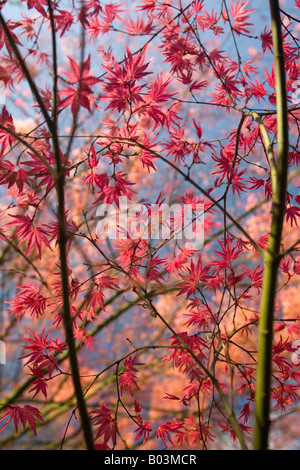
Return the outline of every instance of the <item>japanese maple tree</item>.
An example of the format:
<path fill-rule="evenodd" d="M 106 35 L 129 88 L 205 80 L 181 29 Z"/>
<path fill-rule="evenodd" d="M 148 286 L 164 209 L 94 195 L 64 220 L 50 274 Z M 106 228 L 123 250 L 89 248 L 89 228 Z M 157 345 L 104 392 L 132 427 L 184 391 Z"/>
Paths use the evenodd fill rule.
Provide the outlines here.
<path fill-rule="evenodd" d="M 282 449 L 296 447 L 299 436 L 300 341 L 299 260 L 300 174 L 299 130 L 300 126 L 299 1 L 282 2 L 270 0 L 267 7 L 254 0 L 175 1 L 21 0 L 18 6 L 8 0 L 0 6 L 0 103 L 1 267 L 0 274 L 2 307 L 1 338 L 6 347 L 6 362 L 1 365 L 0 444 L 2 449 L 86 449 L 90 450 L 161 449 Z"/>

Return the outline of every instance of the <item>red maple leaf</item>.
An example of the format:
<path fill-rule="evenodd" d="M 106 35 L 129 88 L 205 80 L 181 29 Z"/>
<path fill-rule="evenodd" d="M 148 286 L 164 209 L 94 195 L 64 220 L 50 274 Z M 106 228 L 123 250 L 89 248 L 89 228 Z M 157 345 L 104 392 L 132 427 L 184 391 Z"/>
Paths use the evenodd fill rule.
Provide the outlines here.
<path fill-rule="evenodd" d="M 65 343 L 60 341 L 60 339 L 53 340 L 49 338 L 49 334 L 45 335 L 45 327 L 39 337 L 34 331 L 32 331 L 29 327 L 29 331 L 33 334 L 34 338 L 21 338 L 25 341 L 30 345 L 22 347 L 30 352 L 25 355 L 20 357 L 19 359 L 28 359 L 25 365 L 30 364 L 37 369 L 34 370 L 42 370 L 48 368 L 49 377 L 51 377 L 52 371 L 56 368 L 57 360 L 54 354 L 63 352 L 65 348 Z"/>
<path fill-rule="evenodd" d="M 103 445 L 105 448 L 111 439 L 114 447 L 116 443 L 116 436 L 118 429 L 117 422 L 113 419 L 112 414 L 109 408 L 104 404 L 97 409 L 92 411 L 91 414 L 93 415 L 92 420 L 94 426 L 98 426 L 97 432 L 95 437 L 95 441 L 96 440 L 103 436 Z"/>
<path fill-rule="evenodd" d="M 91 75 L 90 74 L 90 54 L 84 62 L 83 62 L 81 66 L 75 62 L 75 60 L 70 57 L 68 57 L 70 63 L 71 69 L 69 72 L 63 72 L 68 77 L 70 84 L 75 85 L 81 82 L 82 87 L 89 87 L 99 82 L 99 79 Z"/>
<path fill-rule="evenodd" d="M 128 390 L 131 395 L 132 396 L 133 396 L 132 387 L 136 387 L 139 391 L 139 387 L 137 384 L 136 379 L 135 381 L 136 376 L 131 373 L 139 371 L 135 368 L 138 366 L 144 365 L 144 363 L 140 363 L 136 361 L 137 357 L 137 353 L 134 357 L 130 356 L 130 357 L 125 359 L 124 364 L 125 368 L 121 375 L 120 376 L 119 380 L 121 395 L 123 395 L 124 389 L 124 388 Z"/>
<path fill-rule="evenodd" d="M 270 27 L 265 27 L 264 31 L 262 32 L 260 36 L 262 43 L 263 54 L 265 54 L 267 51 L 268 50 L 272 52 L 273 43 L 272 36 L 272 31 L 268 28 Z"/>
<path fill-rule="evenodd" d="M 17 22 L 11 22 L 11 20 L 10 20 L 6 23 L 9 30 L 14 43 L 21 46 L 22 45 L 19 39 L 17 34 L 13 32 L 14 31 L 12 30 L 21 25 Z M 4 45 L 5 45 L 7 49 L 10 54 L 12 53 L 12 49 L 9 41 L 2 27 L 0 29 L 0 50 L 2 49 Z"/>
<path fill-rule="evenodd" d="M 99 274 L 94 280 L 95 285 L 96 287 L 90 292 L 86 295 L 87 301 L 87 308 L 91 307 L 95 313 L 98 308 L 100 308 L 105 312 L 104 299 L 105 294 L 103 289 L 118 289 L 119 287 L 117 281 L 113 277 L 103 274 Z"/>
<path fill-rule="evenodd" d="M 46 380 L 44 377 L 44 372 L 37 367 L 39 366 L 33 365 L 33 367 L 29 366 L 29 370 L 30 369 L 32 373 L 28 375 L 30 375 L 37 378 L 33 381 L 30 384 L 34 386 L 29 390 L 29 394 L 31 392 L 35 392 L 33 396 L 31 397 L 33 398 L 40 393 L 42 393 L 47 400 L 47 387 L 48 385 Z"/>
<path fill-rule="evenodd" d="M 122 396 L 124 392 L 124 388 L 128 390 L 132 397 L 133 397 L 132 387 L 133 387 L 139 390 L 139 387 L 135 379 L 135 376 L 131 373 L 127 371 L 124 371 L 120 376 L 119 380 L 121 396 Z"/>
<path fill-rule="evenodd" d="M 137 372 L 136 366 L 140 366 L 145 364 L 136 361 L 137 357 L 137 353 L 134 357 L 130 356 L 129 357 L 125 359 L 124 364 L 126 370 L 128 371 L 132 371 Z"/>
<path fill-rule="evenodd" d="M 18 431 L 20 421 L 24 430 L 27 422 L 33 431 L 35 435 L 37 435 L 36 428 L 36 423 L 35 419 L 42 421 L 44 425 L 45 423 L 40 412 L 37 408 L 33 407 L 30 405 L 24 405 L 23 408 L 17 405 L 8 405 L 7 409 L 1 414 L 0 421 L 4 420 L 5 418 L 9 419 L 5 422 L 0 430 L 0 432 L 6 427 L 11 420 L 13 420 L 15 428 L 16 434 Z"/>
<path fill-rule="evenodd" d="M 262 280 L 263 268 L 261 268 L 261 265 L 258 265 L 252 272 L 252 270 L 246 267 L 243 267 L 244 271 L 248 274 L 247 275 L 251 280 L 251 282 L 252 286 L 256 288 L 258 292 L 261 290 L 262 286 Z"/>
<path fill-rule="evenodd" d="M 207 282 L 209 278 L 208 273 L 210 266 L 202 267 L 202 259 L 200 255 L 198 261 L 196 265 L 194 263 L 191 259 L 190 268 L 187 268 L 187 274 L 180 274 L 182 281 L 178 284 L 181 289 L 178 295 L 185 294 L 189 297 L 195 293 L 199 282 Z"/>
<path fill-rule="evenodd" d="M 20 0 L 23 2 L 27 1 L 27 6 L 29 10 L 33 8 L 35 9 L 45 17 L 47 16 L 47 15 L 42 5 L 47 6 L 47 0 Z"/>
<path fill-rule="evenodd" d="M 143 438 L 143 444 L 149 436 L 152 430 L 152 426 L 148 423 L 143 421 L 141 417 L 139 416 L 138 418 L 140 422 L 140 424 L 138 428 L 135 431 L 137 434 L 135 438 L 135 441 L 139 440 L 142 436 Z"/>
<path fill-rule="evenodd" d="M 170 422 L 171 423 L 165 423 L 159 426 L 156 430 L 156 434 L 158 439 L 161 439 L 163 443 L 166 448 L 168 447 L 168 442 L 170 443 L 172 447 L 176 447 L 175 446 L 174 440 L 173 442 L 170 432 L 180 432 L 178 428 L 180 427 L 178 425 L 174 427 L 174 423 Z"/>
<path fill-rule="evenodd" d="M 118 64 L 112 56 L 112 65 L 102 65 L 108 75 L 107 80 L 103 85 L 104 92 L 103 100 L 110 102 L 106 109 L 110 108 L 121 111 L 127 107 L 129 102 L 135 103 L 142 102 L 144 103 L 144 98 L 139 94 L 145 85 L 136 86 L 136 81 L 151 73 L 149 72 L 145 72 L 150 62 L 145 62 L 146 48 L 140 53 L 133 55 L 130 51 L 127 44 L 127 54 L 123 65 Z"/>
<path fill-rule="evenodd" d="M 260 102 L 260 98 L 263 98 L 266 94 L 267 93 L 264 87 L 264 84 L 262 83 L 260 84 L 256 78 L 255 80 L 255 84 L 254 84 L 251 82 L 249 82 L 250 87 L 247 89 L 247 93 L 251 94 L 256 97 L 257 101 Z"/>
<path fill-rule="evenodd" d="M 237 242 L 235 246 L 232 246 L 233 240 L 234 239 L 228 236 L 225 242 L 221 242 L 218 238 L 218 242 L 222 249 L 222 251 L 214 251 L 218 256 L 219 254 L 219 259 L 210 263 L 210 266 L 216 266 L 214 273 L 218 272 L 222 269 L 224 269 L 230 266 L 230 262 L 236 259 L 240 254 L 243 250 L 240 248 L 238 243 Z"/>
<path fill-rule="evenodd" d="M 32 219 L 27 215 L 14 215 L 8 214 L 16 220 L 5 224 L 5 226 L 17 226 L 16 231 L 9 238 L 19 237 L 19 245 L 26 241 L 27 243 L 26 255 L 35 247 L 37 247 L 39 254 L 40 260 L 41 258 L 42 243 L 46 246 L 51 249 L 48 239 L 47 239 L 45 230 L 39 227 L 34 227 Z"/>
<path fill-rule="evenodd" d="M 130 182 L 125 179 L 126 175 L 121 171 L 113 175 L 114 185 L 110 185 L 105 187 L 101 190 L 100 195 L 94 203 L 95 204 L 101 200 L 104 200 L 106 203 L 111 204 L 115 203 L 119 209 L 119 199 L 121 196 L 125 196 L 130 200 L 132 196 L 136 192 L 129 187 L 135 184 L 135 183 Z"/>
<path fill-rule="evenodd" d="M 2 146 L 0 154 L 1 159 L 7 147 L 11 146 L 15 139 L 15 137 L 8 131 L 12 131 L 15 132 L 15 128 L 13 123 L 13 119 L 11 115 L 7 112 L 6 106 L 3 106 L 2 113 L 0 116 L 0 124 L 6 128 L 8 130 L 0 129 L 0 144 L 2 144 Z"/>
<path fill-rule="evenodd" d="M 245 34 L 249 33 L 249 31 L 248 27 L 252 25 L 252 23 L 248 23 L 247 21 L 249 17 L 250 14 L 256 10 L 245 10 L 248 0 L 244 1 L 242 4 L 242 0 L 239 0 L 235 6 L 231 0 L 231 12 L 232 16 L 235 20 L 232 26 L 234 30 L 238 33 L 242 33 Z"/>
<path fill-rule="evenodd" d="M 0 184 L 7 184 L 10 189 L 15 183 L 21 194 L 22 190 L 23 192 L 24 182 L 28 183 L 29 179 L 28 175 L 25 170 L 21 169 L 15 170 L 16 167 L 10 161 L 4 160 L 0 160 Z"/>
<path fill-rule="evenodd" d="M 145 22 L 143 18 L 139 18 L 135 21 L 131 18 L 130 17 L 128 21 L 123 20 L 125 26 L 124 30 L 129 34 L 134 35 L 144 34 L 148 35 L 152 33 L 153 32 L 155 28 L 153 25 L 153 20 L 151 19 Z"/>
<path fill-rule="evenodd" d="M 69 221 L 68 218 L 68 211 L 69 213 L 68 209 L 65 213 L 65 227 L 67 239 L 67 249 L 69 250 L 75 234 L 77 232 L 78 228 L 75 222 L 73 221 Z M 49 241 L 55 240 L 55 245 L 57 245 L 59 240 L 59 224 L 58 220 L 49 224 L 44 224 L 44 227 L 48 230 L 47 235 L 50 236 Z M 58 219 L 58 218 L 57 214 L 55 214 L 57 218 Z"/>
<path fill-rule="evenodd" d="M 298 222 L 297 219 L 300 215 L 300 208 L 295 206 L 291 206 L 287 208 L 286 209 L 286 220 L 287 224 L 289 221 L 291 226 L 292 227 L 294 223 L 297 227 L 298 226 Z"/>
<path fill-rule="evenodd" d="M 39 288 L 31 283 L 27 283 L 17 287 L 20 291 L 14 296 L 13 301 L 6 303 L 10 304 L 9 310 L 12 314 L 16 315 L 17 319 L 22 318 L 27 312 L 33 317 L 39 318 L 44 313 L 46 306 L 46 298 L 39 293 Z"/>
<path fill-rule="evenodd" d="M 60 94 L 67 97 L 61 101 L 61 106 L 71 106 L 71 110 L 74 117 L 78 112 L 81 105 L 90 112 L 91 110 L 91 104 L 94 103 L 94 96 L 91 87 L 100 81 L 99 79 L 90 74 L 90 55 L 83 63 L 81 66 L 74 61 L 71 57 L 68 57 L 71 68 L 71 72 L 63 72 L 68 77 L 69 81 L 72 86 L 62 90 L 60 90 Z"/>
<path fill-rule="evenodd" d="M 62 30 L 61 31 L 60 37 L 62 37 L 65 32 L 69 30 L 72 25 L 74 21 L 74 18 L 73 13 L 67 10 L 61 10 L 57 9 L 57 12 L 54 17 L 56 31 Z"/>
<path fill-rule="evenodd" d="M 47 184 L 46 191 L 47 193 L 51 189 L 54 184 L 53 178 L 49 170 L 46 166 L 40 159 L 38 156 L 33 153 L 29 152 L 28 153 L 32 159 L 27 161 L 21 162 L 22 164 L 31 168 L 30 170 L 27 170 L 27 175 L 32 176 L 40 180 L 39 182 L 40 186 Z M 54 162 L 51 154 L 47 155 L 49 156 L 43 155 L 46 158 L 50 165 L 55 163 Z"/>

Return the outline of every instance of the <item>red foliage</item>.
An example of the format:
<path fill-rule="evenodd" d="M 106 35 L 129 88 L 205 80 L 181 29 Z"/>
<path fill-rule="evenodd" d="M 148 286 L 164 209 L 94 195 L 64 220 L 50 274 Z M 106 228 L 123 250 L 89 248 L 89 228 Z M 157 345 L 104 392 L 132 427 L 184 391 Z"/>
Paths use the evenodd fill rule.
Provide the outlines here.
<path fill-rule="evenodd" d="M 4 447 L 14 440 L 14 447 L 26 448 L 25 434 L 30 428 L 36 436 L 47 420 L 50 435 L 40 434 L 31 446 L 37 448 L 48 447 L 48 436 L 54 447 L 110 449 L 135 448 L 218 449 L 252 444 L 258 359 L 258 330 L 265 269 L 275 235 L 271 222 L 274 212 L 284 214 L 274 303 L 270 410 L 281 413 L 271 427 L 273 448 L 291 447 L 297 443 L 293 427 L 299 426 L 299 418 L 290 414 L 299 399 L 299 274 L 300 159 L 299 146 L 299 79 L 298 0 L 280 6 L 289 131 L 289 148 L 285 155 L 289 179 L 284 204 L 274 200 L 274 183 L 281 165 L 277 112 L 278 92 L 271 24 L 263 5 L 254 10 L 247 0 L 216 1 L 213 7 L 203 0 L 117 2 L 22 0 L 17 21 L 11 21 L 13 5 L 2 3 L 0 13 L 0 76 L 1 92 L 0 129 L 1 241 L 0 266 L 1 297 L 9 315 L 3 315 L 1 340 L 7 342 L 8 362 L 0 407 Z M 183 218 L 183 208 L 188 206 L 192 215 L 188 221 Z M 7 425 L 13 420 L 15 432 L 12 436 Z M 114 238 L 106 228 L 114 223 Z"/>

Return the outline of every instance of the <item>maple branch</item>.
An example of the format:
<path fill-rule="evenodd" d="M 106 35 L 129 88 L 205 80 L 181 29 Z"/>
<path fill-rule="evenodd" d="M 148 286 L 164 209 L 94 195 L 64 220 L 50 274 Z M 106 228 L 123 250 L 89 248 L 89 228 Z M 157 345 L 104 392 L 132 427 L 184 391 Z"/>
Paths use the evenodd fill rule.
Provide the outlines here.
<path fill-rule="evenodd" d="M 80 69 L 79 86 L 77 99 L 75 111 L 73 115 L 72 125 L 69 138 L 68 147 L 66 151 L 66 159 L 68 159 L 76 132 L 78 124 L 79 113 L 80 105 L 80 101 L 83 89 L 82 85 L 83 69 L 84 64 L 85 44 L 85 37 L 84 24 L 82 24 L 81 35 L 81 39 L 80 62 Z M 82 12 L 84 8 L 82 6 Z"/>
<path fill-rule="evenodd" d="M 52 5 L 50 0 L 47 0 L 48 7 L 51 27 L 52 46 L 53 58 L 53 119 L 56 127 L 57 125 L 57 119 L 58 115 L 57 110 L 57 98 L 58 88 L 57 81 L 58 83 L 57 62 L 57 49 L 56 40 L 55 25 Z"/>
<path fill-rule="evenodd" d="M 236 138 L 235 149 L 232 163 L 231 167 L 232 169 L 229 180 L 224 193 L 223 198 L 225 199 L 229 190 L 233 177 L 233 172 L 236 166 L 238 155 L 240 137 L 244 121 L 245 121 L 246 117 L 247 116 L 243 113 L 236 131 Z"/>
<path fill-rule="evenodd" d="M 0 238 L 3 238 L 9 246 L 13 247 L 15 251 L 19 253 L 33 269 L 36 272 L 39 279 L 42 284 L 46 287 L 50 294 L 50 292 L 49 287 L 45 279 L 42 275 L 39 270 L 35 265 L 21 249 L 17 246 L 0 230 Z"/>
<path fill-rule="evenodd" d="M 88 414 L 81 387 L 79 369 L 76 352 L 75 342 L 73 334 L 73 324 L 70 307 L 66 245 L 68 240 L 65 224 L 65 173 L 61 160 L 59 144 L 57 134 L 57 118 L 56 105 L 54 102 L 54 107 L 55 113 L 52 120 L 41 98 L 37 88 L 23 59 L 4 19 L 0 11 L 0 22 L 6 36 L 22 70 L 26 78 L 32 92 L 37 101 L 41 111 L 47 123 L 52 136 L 56 165 L 57 174 L 55 177 L 58 201 L 59 244 L 62 284 L 63 312 L 62 316 L 65 329 L 66 339 L 69 349 L 71 367 L 73 384 L 82 423 L 82 427 L 85 438 L 86 445 L 88 450 L 94 449 L 94 442 Z M 57 97 L 56 45 L 54 38 L 52 42 L 53 50 L 54 74 L 54 98 L 56 103 Z M 51 27 L 52 27 L 52 38 L 55 33 L 54 28 L 53 12 L 50 2 L 48 2 Z"/>
<path fill-rule="evenodd" d="M 266 128 L 261 117 L 258 113 L 254 112 L 252 113 L 251 113 L 256 122 L 259 124 L 259 128 L 265 144 L 266 150 L 268 157 L 268 162 L 270 167 L 270 171 L 272 184 L 272 192 L 276 194 L 277 178 L 277 171 L 273 145 L 271 141 Z"/>
<path fill-rule="evenodd" d="M 164 157 L 160 154 L 152 149 L 149 148 L 137 141 L 132 138 L 121 138 L 113 136 L 106 136 L 98 136 L 100 137 L 111 138 L 113 142 L 121 142 L 128 143 L 128 142 L 148 151 L 167 164 L 177 171 L 185 180 L 189 182 L 203 194 L 220 210 L 224 213 L 239 230 L 249 241 L 258 252 L 258 253 L 263 254 L 262 250 L 255 241 L 250 235 L 237 220 L 237 219 L 230 214 L 220 203 L 223 198 L 223 196 L 218 200 L 211 196 L 210 192 L 207 191 L 203 188 L 187 174 L 179 168 L 171 161 Z"/>
<path fill-rule="evenodd" d="M 162 322 L 174 335 L 178 340 L 182 346 L 191 356 L 207 375 L 210 379 L 216 388 L 227 413 L 227 418 L 235 432 L 238 439 L 243 450 L 248 449 L 246 444 L 240 427 L 233 410 L 224 393 L 221 386 L 216 378 L 204 364 L 200 361 L 196 355 L 192 350 L 182 339 L 162 316 L 157 310 L 152 301 L 147 291 L 141 287 L 137 281 L 131 277 L 131 275 L 125 271 L 122 270 L 124 273 L 137 288 L 133 290 L 137 293 L 137 294 L 145 303 L 148 307 L 151 315 L 154 317 L 158 317 Z M 112 266 L 118 269 L 123 269 L 116 266 Z M 96 248 L 98 246 L 95 244 Z M 141 289 L 143 292 L 142 294 Z"/>
<path fill-rule="evenodd" d="M 300 239 L 299 239 L 294 243 L 281 254 L 281 258 L 283 258 L 288 254 L 295 250 L 298 251 L 299 251 L 299 248 L 296 247 L 300 244 Z"/>
<path fill-rule="evenodd" d="M 62 164 L 57 141 L 54 134 L 53 139 L 55 150 L 55 155 L 57 171 L 56 185 L 58 202 L 59 249 L 60 257 L 60 264 L 62 288 L 63 308 L 62 315 L 66 338 L 69 350 L 69 357 L 72 374 L 72 379 L 79 412 L 82 424 L 82 428 L 85 439 L 87 450 L 94 450 L 94 445 L 93 436 L 91 428 L 90 421 L 81 385 L 79 368 L 73 331 L 73 322 L 71 314 L 71 309 L 69 291 L 67 248 L 68 236 L 65 221 L 65 172 Z"/>
<path fill-rule="evenodd" d="M 153 304 L 146 292 L 145 297 L 139 293 L 149 306 L 149 310 L 153 311 L 166 327 L 176 338 L 182 346 L 190 355 L 201 368 L 212 382 L 216 389 L 223 404 L 227 414 L 226 418 L 230 423 L 240 443 L 242 451 L 248 449 L 245 441 L 240 427 L 233 410 L 225 395 L 219 382 L 216 378 L 205 365 L 201 362 L 197 356 L 184 340 L 180 337 L 172 327 L 157 310 Z"/>
<path fill-rule="evenodd" d="M 41 162 L 45 165 L 51 175 L 53 174 L 54 170 L 49 163 L 36 149 L 17 133 L 7 127 L 0 124 L 0 129 L 4 131 L 14 137 L 18 142 L 22 144 L 26 147 L 39 158 Z"/>
<path fill-rule="evenodd" d="M 276 187 L 272 197 L 273 202 L 271 227 L 268 247 L 264 259 L 265 264 L 259 325 L 257 382 L 255 399 L 256 403 L 254 434 L 254 450 L 264 450 L 268 448 L 270 417 L 269 419 L 270 407 L 271 373 L 272 365 L 273 323 L 277 279 L 280 257 L 280 249 L 284 219 L 288 173 L 288 155 L 289 145 L 287 99 L 284 55 L 279 4 L 278 0 L 269 0 L 272 22 L 272 30 L 274 54 L 276 85 L 277 119 L 278 145 L 278 155 Z"/>
<path fill-rule="evenodd" d="M 58 239 L 59 249 L 62 290 L 63 308 L 62 315 L 66 339 L 69 351 L 69 358 L 72 374 L 72 380 L 81 422 L 84 437 L 87 450 L 94 450 L 94 440 L 89 416 L 81 384 L 80 373 L 73 330 L 73 321 L 71 313 L 67 253 L 67 247 L 68 237 L 65 220 L 65 169 L 62 163 L 57 130 L 57 77 L 56 46 L 54 22 L 52 7 L 50 0 L 47 0 L 48 6 L 52 33 L 53 63 L 54 75 L 53 80 L 54 112 L 53 119 L 49 125 L 52 136 L 56 167 L 56 173 L 55 177 L 58 205 L 58 230 L 59 234 Z"/>
<path fill-rule="evenodd" d="M 123 305 L 123 306 L 102 322 L 99 325 L 95 326 L 88 332 L 89 336 L 94 336 L 100 331 L 110 324 L 110 323 L 118 318 L 124 313 L 131 307 L 137 303 L 141 299 L 137 296 L 136 298 Z M 14 389 L 12 393 L 3 400 L 1 401 L 3 402 L 0 406 L 0 412 L 4 406 L 12 403 L 19 397 L 27 390 L 29 385 L 35 380 L 35 376 L 31 376 L 18 387 Z M 69 357 L 69 351 L 67 350 L 60 354 L 58 358 L 57 363 L 59 365 L 65 360 Z M 115 300 L 117 294 L 116 294 L 106 301 L 104 305 L 105 307 Z M 77 351 L 82 347 L 80 343 L 79 342 L 76 346 Z M 99 313 L 100 309 L 99 310 L 97 313 Z"/>

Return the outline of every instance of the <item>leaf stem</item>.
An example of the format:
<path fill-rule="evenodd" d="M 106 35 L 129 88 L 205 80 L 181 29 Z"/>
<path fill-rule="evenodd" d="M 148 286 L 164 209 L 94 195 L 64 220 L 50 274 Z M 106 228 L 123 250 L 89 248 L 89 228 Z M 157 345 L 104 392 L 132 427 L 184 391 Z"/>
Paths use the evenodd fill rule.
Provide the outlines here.
<path fill-rule="evenodd" d="M 278 0 L 269 0 L 272 22 L 272 29 L 275 69 L 277 110 L 278 160 L 276 168 L 276 183 L 272 198 L 272 217 L 270 234 L 268 246 L 264 258 L 265 267 L 264 271 L 258 339 L 258 362 L 256 392 L 255 397 L 256 406 L 255 415 L 254 438 L 253 444 L 254 450 L 267 450 L 269 441 L 271 377 L 274 309 L 279 264 L 280 260 L 280 250 L 285 211 L 286 194 L 288 174 L 288 153 L 289 145 L 287 103 L 284 56 L 281 28 L 281 22 L 279 4 Z"/>

